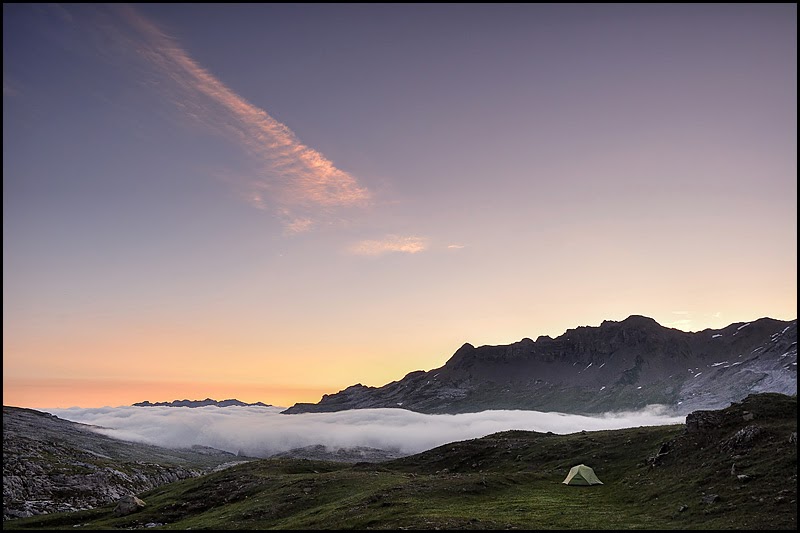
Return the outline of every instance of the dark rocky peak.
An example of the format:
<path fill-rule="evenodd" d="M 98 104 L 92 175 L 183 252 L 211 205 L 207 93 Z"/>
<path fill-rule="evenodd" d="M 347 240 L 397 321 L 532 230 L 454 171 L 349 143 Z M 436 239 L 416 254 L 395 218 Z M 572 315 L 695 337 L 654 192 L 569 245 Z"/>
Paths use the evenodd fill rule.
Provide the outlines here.
<path fill-rule="evenodd" d="M 445 363 L 445 368 L 452 370 L 466 369 L 481 365 L 497 363 L 513 363 L 519 360 L 536 360 L 547 361 L 560 360 L 568 363 L 579 362 L 596 362 L 617 351 L 634 349 L 656 354 L 664 345 L 685 339 L 688 333 L 664 327 L 651 318 L 639 315 L 632 315 L 621 321 L 605 321 L 599 326 L 580 326 L 569 330 L 555 339 L 545 335 L 539 336 L 535 342 L 528 337 L 512 344 L 495 346 L 489 345 L 476 348 L 467 342 Z"/>
<path fill-rule="evenodd" d="M 610 332 L 624 331 L 630 335 L 633 331 L 648 335 L 655 333 L 660 333 L 668 329 L 663 326 L 651 318 L 640 315 L 632 315 L 624 320 L 617 322 L 610 320 L 604 320 L 599 329 L 600 335 Z"/>
<path fill-rule="evenodd" d="M 762 332 L 768 329 L 772 329 L 781 326 L 785 327 L 786 326 L 785 322 L 779 320 L 766 317 L 751 321 L 733 323 L 721 330 L 721 331 L 735 334 L 748 334 L 752 332 Z M 794 322 L 796 324 L 796 318 Z"/>
<path fill-rule="evenodd" d="M 464 369 L 476 365 L 491 364 L 499 362 L 508 362 L 529 356 L 536 350 L 536 345 L 529 337 L 517 342 L 505 345 L 486 345 L 475 348 L 474 346 L 468 343 L 464 344 L 446 363 L 444 368 L 452 370 L 459 369 Z"/>
<path fill-rule="evenodd" d="M 392 382 L 388 385 L 393 385 L 401 383 L 407 383 L 414 382 L 420 380 L 425 379 L 429 372 L 422 370 L 417 370 L 407 373 L 401 380 Z"/>
<path fill-rule="evenodd" d="M 613 346 L 632 346 L 647 345 L 652 346 L 663 343 L 669 337 L 676 335 L 687 335 L 683 332 L 662 326 L 652 318 L 639 315 L 632 315 L 622 321 L 603 321 L 600 327 L 596 330 L 602 342 L 606 342 Z"/>
<path fill-rule="evenodd" d="M 372 387 L 365 386 L 361 383 L 357 383 L 337 392 L 339 393 L 329 395 L 325 393 L 322 397 L 322 400 L 333 396 L 340 395 L 350 396 L 363 394 L 365 392 L 376 388 Z"/>
<path fill-rule="evenodd" d="M 622 321 L 621 324 L 634 327 L 662 327 L 657 321 L 649 317 L 641 315 L 631 315 Z"/>
<path fill-rule="evenodd" d="M 652 318 L 640 315 L 630 315 L 629 317 L 621 321 L 613 321 L 607 320 L 602 322 L 600 326 L 600 330 L 616 329 L 633 330 L 656 331 L 664 329 L 661 325 Z"/>
<path fill-rule="evenodd" d="M 465 353 L 468 353 L 476 349 L 472 344 L 468 343 L 464 343 L 455 353 L 454 356 Z"/>
<path fill-rule="evenodd" d="M 634 349 L 642 351 L 652 351 L 665 344 L 676 334 L 687 334 L 661 326 L 653 319 L 639 315 L 632 315 L 622 321 L 603 321 L 599 327 L 581 326 L 573 329 L 569 329 L 562 335 L 553 340 L 540 337 L 545 342 L 541 343 L 537 340 L 537 352 L 552 351 L 551 345 L 557 345 L 562 354 L 561 358 L 567 361 L 593 361 L 598 354 L 608 355 L 622 349 Z"/>
<path fill-rule="evenodd" d="M 445 364 L 445 368 L 453 369 L 463 367 L 470 360 L 474 359 L 477 350 L 471 343 L 464 343 Z"/>

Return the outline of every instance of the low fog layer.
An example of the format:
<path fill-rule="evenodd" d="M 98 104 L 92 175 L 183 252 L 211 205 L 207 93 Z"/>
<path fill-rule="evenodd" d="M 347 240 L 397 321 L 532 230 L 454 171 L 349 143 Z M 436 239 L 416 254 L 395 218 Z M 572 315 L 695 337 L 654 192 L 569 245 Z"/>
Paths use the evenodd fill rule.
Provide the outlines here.
<path fill-rule="evenodd" d="M 636 412 L 611 413 L 592 417 L 549 412 L 506 410 L 497 410 L 455 415 L 427 415 L 400 409 L 370 409 L 288 415 L 280 415 L 281 408 L 249 407 L 125 407 L 51 409 L 46 411 L 64 419 L 103 427 L 97 431 L 113 438 L 174 448 L 202 445 L 254 457 L 265 457 L 295 448 L 321 444 L 332 450 L 362 446 L 394 451 L 400 454 L 413 454 L 451 442 L 472 439 L 507 430 L 528 430 L 561 434 L 578 432 L 683 423 L 686 417 L 669 415 L 665 409 L 655 406 Z"/>

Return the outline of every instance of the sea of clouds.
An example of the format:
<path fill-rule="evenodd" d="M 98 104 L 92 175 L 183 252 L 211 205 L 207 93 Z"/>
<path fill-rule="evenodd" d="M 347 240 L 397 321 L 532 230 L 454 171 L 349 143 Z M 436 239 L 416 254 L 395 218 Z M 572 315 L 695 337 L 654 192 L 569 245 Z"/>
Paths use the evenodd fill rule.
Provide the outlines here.
<path fill-rule="evenodd" d="M 362 409 L 328 413 L 280 414 L 282 408 L 268 407 L 143 407 L 123 406 L 95 408 L 42 409 L 63 419 L 98 426 L 98 433 L 122 440 L 145 443 L 171 448 L 183 448 L 200 445 L 254 457 L 265 457 L 296 448 L 320 444 L 331 450 L 361 446 L 388 450 L 404 455 L 416 453 L 452 442 L 472 439 L 507 430 L 526 430 L 564 434 L 579 432 L 684 423 L 685 417 L 669 414 L 664 407 L 652 406 L 640 411 L 611 413 L 593 416 L 518 410 L 492 410 L 475 413 L 448 415 L 428 415 L 401 409 Z"/>

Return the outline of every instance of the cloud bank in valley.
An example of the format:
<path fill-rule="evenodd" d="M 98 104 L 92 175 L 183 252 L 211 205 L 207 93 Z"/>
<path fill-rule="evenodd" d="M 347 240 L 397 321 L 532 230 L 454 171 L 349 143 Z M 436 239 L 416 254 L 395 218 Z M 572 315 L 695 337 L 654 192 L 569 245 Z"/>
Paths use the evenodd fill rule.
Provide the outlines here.
<path fill-rule="evenodd" d="M 330 413 L 280 414 L 282 408 L 209 406 L 201 408 L 149 407 L 117 407 L 54 409 L 46 411 L 64 419 L 103 427 L 98 432 L 114 438 L 174 448 L 202 445 L 254 457 L 263 457 L 297 448 L 320 444 L 332 450 L 363 446 L 393 451 L 403 454 L 417 453 L 451 442 L 473 439 L 494 433 L 513 429 L 566 434 L 576 432 L 683 423 L 685 417 L 669 415 L 664 407 L 654 406 L 635 412 L 610 413 L 593 417 L 549 412 L 500 410 L 452 415 L 428 415 L 401 409 L 375 409 L 353 410 Z"/>

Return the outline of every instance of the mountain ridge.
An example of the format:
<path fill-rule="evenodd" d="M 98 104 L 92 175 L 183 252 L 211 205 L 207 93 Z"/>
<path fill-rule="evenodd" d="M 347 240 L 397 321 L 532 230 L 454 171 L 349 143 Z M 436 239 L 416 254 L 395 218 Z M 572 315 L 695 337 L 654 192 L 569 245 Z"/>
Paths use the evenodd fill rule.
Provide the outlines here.
<path fill-rule="evenodd" d="M 796 395 L 797 320 L 785 321 L 765 317 L 749 322 L 735 322 L 723 328 L 689 332 L 662 326 L 654 319 L 641 315 L 632 315 L 621 321 L 604 320 L 600 326 L 578 326 L 555 338 L 540 336 L 534 341 L 526 337 L 512 344 L 475 346 L 466 342 L 440 367 L 427 371 L 417 370 L 381 387 L 368 387 L 358 383 L 333 394 L 324 395 L 319 403 L 298 403 L 281 413 L 327 412 L 351 409 L 397 407 L 425 413 L 451 414 L 492 409 L 521 409 L 559 411 L 580 414 L 639 409 L 652 404 L 666 405 L 682 415 L 696 409 L 720 408 L 756 392 L 778 392 Z"/>
<path fill-rule="evenodd" d="M 146 400 L 132 404 L 132 406 L 139 407 L 154 407 L 158 406 L 175 407 L 185 407 L 194 408 L 210 406 L 222 407 L 237 406 L 249 406 L 272 407 L 272 405 L 261 402 L 249 403 L 243 402 L 237 399 L 228 399 L 219 401 L 209 398 L 202 400 L 190 400 L 186 399 L 180 400 L 175 400 L 171 402 L 158 402 L 152 403 Z"/>

